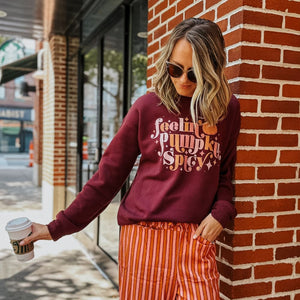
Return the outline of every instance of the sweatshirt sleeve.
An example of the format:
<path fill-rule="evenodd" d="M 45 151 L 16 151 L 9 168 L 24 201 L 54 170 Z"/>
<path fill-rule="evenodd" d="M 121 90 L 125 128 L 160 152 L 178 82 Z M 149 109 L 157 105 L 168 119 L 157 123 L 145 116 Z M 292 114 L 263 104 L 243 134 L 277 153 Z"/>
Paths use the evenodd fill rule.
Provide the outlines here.
<path fill-rule="evenodd" d="M 230 127 L 232 131 L 228 132 L 229 139 L 221 160 L 220 173 L 219 184 L 214 203 L 211 213 L 214 218 L 224 227 L 226 227 L 230 220 L 234 219 L 237 213 L 233 201 L 234 191 L 234 187 L 232 183 L 233 176 L 236 159 L 236 153 L 237 139 L 239 134 L 240 128 L 240 106 L 238 100 L 234 97 L 233 105 L 232 110 L 232 116 L 227 116 L 233 119 Z"/>
<path fill-rule="evenodd" d="M 68 208 L 58 213 L 55 220 L 47 225 L 52 238 L 55 241 L 65 235 L 74 233 L 80 231 L 85 227 L 105 209 L 119 191 L 127 178 L 134 164 L 136 159 L 140 152 L 138 142 L 138 110 L 133 106 L 130 110 L 125 118 L 121 127 L 118 132 L 109 145 L 107 149 L 101 158 L 97 172 L 93 176 L 85 185 L 82 190 Z"/>

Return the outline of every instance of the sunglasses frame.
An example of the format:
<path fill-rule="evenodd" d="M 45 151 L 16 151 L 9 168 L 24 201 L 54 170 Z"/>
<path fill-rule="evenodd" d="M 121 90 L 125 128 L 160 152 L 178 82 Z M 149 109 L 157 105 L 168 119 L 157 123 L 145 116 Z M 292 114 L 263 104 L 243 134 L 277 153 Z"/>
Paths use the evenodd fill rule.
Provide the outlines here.
<path fill-rule="evenodd" d="M 179 78 L 185 73 L 187 73 L 187 76 L 188 80 L 194 83 L 196 83 L 197 82 L 195 73 L 194 72 L 193 68 L 191 68 L 186 71 L 180 66 L 176 64 L 169 61 L 166 61 L 166 68 L 169 75 L 174 78 Z M 170 74 L 169 67 L 170 65 L 174 66 L 180 69 L 181 70 L 181 74 L 178 76 L 174 76 Z M 192 73 L 194 75 L 191 75 L 191 76 L 196 79 L 191 79 L 189 75 L 190 74 Z"/>

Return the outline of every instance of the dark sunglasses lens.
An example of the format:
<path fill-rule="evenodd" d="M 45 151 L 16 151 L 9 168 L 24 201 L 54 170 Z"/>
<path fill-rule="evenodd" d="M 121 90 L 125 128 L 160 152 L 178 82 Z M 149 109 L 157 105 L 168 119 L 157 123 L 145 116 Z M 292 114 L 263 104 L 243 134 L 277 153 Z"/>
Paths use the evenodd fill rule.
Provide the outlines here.
<path fill-rule="evenodd" d="M 191 71 L 188 71 L 187 76 L 190 81 L 196 83 L 197 79 L 196 78 L 195 72 L 194 74 L 193 70 L 189 70 Z"/>
<path fill-rule="evenodd" d="M 167 68 L 169 75 L 175 78 L 176 78 L 180 77 L 183 73 L 183 72 L 178 66 L 171 64 L 167 64 Z"/>

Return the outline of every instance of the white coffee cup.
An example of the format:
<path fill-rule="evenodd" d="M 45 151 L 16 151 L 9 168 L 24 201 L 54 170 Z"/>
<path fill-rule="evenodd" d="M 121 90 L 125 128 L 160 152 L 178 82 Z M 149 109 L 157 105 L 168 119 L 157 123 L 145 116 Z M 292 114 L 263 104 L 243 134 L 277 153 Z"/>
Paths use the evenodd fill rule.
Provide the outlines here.
<path fill-rule="evenodd" d="M 34 246 L 32 242 L 26 245 L 22 246 L 19 245 L 21 241 L 32 233 L 32 231 L 31 227 L 32 223 L 28 218 L 24 217 L 20 217 L 12 220 L 8 222 L 5 228 L 9 235 L 12 246 L 18 260 L 21 261 L 27 261 L 33 258 L 34 256 Z"/>

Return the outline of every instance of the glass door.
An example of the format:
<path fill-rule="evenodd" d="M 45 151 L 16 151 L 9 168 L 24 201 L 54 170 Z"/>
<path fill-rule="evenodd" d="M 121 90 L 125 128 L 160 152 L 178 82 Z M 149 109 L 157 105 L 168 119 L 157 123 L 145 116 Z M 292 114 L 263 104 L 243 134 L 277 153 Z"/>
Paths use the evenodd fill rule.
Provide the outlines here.
<path fill-rule="evenodd" d="M 83 92 L 83 126 L 82 149 L 82 187 L 90 179 L 97 169 L 98 165 L 97 149 L 99 142 L 99 117 L 99 98 L 98 87 L 99 89 L 98 81 L 98 47 L 94 45 L 84 56 Z M 97 222 L 93 220 L 84 230 L 92 239 L 95 237 L 96 227 Z"/>

